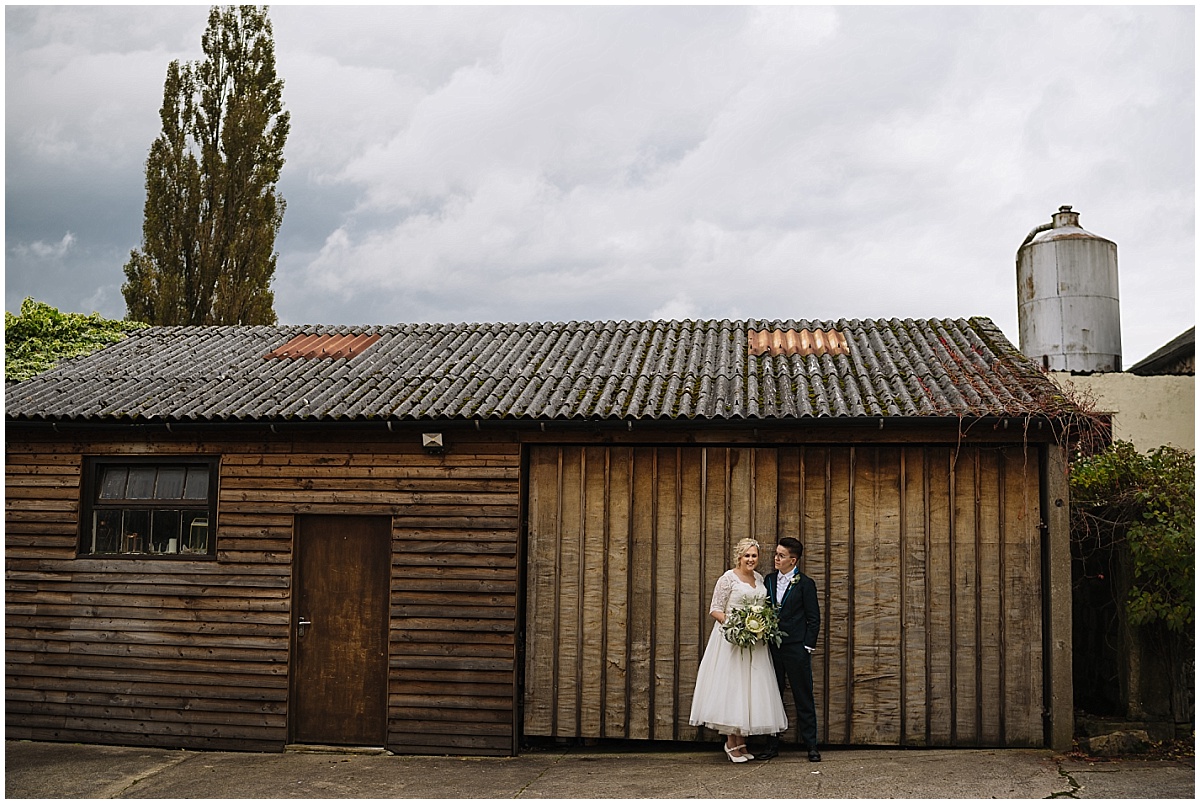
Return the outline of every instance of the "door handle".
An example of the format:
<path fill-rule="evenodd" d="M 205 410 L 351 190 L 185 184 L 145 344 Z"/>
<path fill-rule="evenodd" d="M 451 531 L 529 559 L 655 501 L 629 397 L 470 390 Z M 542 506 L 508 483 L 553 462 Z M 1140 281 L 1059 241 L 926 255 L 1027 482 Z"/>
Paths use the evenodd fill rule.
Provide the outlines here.
<path fill-rule="evenodd" d="M 297 622 L 298 636 L 302 638 L 305 636 L 306 629 L 313 624 L 306 616 L 301 615 Z"/>

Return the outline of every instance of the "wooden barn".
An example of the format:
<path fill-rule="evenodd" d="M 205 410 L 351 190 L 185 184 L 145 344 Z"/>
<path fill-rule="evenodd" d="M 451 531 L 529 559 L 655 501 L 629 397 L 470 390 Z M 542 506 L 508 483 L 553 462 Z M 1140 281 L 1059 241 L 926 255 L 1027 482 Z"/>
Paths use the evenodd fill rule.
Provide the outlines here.
<path fill-rule="evenodd" d="M 708 600 L 738 538 L 797 536 L 807 545 L 801 568 L 817 582 L 824 621 L 814 663 L 822 745 L 1069 746 L 1072 730 L 1069 558 L 1061 407 L 1053 386 L 986 318 L 951 320 L 740 321 L 458 325 L 154 328 L 6 389 L 6 722 L 8 738 L 279 752 L 291 744 L 385 746 L 396 753 L 515 754 L 527 738 L 715 739 L 687 723 L 695 674 L 711 625 Z"/>

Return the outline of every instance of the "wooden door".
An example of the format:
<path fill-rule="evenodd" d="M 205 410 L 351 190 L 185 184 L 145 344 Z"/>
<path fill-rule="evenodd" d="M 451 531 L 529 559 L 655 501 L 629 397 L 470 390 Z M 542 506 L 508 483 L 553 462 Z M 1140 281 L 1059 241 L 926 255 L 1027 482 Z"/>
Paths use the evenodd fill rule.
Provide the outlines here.
<path fill-rule="evenodd" d="M 293 609 L 293 659 L 290 707 L 291 740 L 297 743 L 383 746 L 386 738 L 388 653 L 387 631 L 390 566 L 390 517 L 344 516 L 296 516 L 295 595 Z"/>

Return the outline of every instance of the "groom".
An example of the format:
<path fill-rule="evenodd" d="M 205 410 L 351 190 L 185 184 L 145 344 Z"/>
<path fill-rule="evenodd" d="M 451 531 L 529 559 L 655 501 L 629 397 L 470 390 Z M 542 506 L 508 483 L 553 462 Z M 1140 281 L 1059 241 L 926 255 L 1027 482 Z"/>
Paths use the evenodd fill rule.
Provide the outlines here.
<path fill-rule="evenodd" d="M 821 756 L 817 749 L 817 726 L 813 690 L 812 660 L 811 655 L 815 648 L 820 626 L 820 615 L 816 587 L 813 580 L 798 570 L 798 563 L 803 551 L 803 544 L 792 536 L 779 539 L 774 556 L 775 570 L 765 577 L 769 599 L 778 611 L 781 629 L 787 633 L 779 647 L 769 646 L 781 695 L 786 685 L 790 683 L 798 717 L 797 733 L 807 749 L 810 762 L 820 762 Z M 755 753 L 756 759 L 771 759 L 779 754 L 779 734 L 770 738 L 766 749 Z"/>

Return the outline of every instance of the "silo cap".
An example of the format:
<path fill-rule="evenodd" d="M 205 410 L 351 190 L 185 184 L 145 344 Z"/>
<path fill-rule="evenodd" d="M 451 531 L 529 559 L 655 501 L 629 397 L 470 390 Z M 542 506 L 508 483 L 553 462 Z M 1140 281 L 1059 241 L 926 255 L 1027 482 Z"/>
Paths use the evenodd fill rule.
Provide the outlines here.
<path fill-rule="evenodd" d="M 1059 211 L 1052 216 L 1053 224 L 1053 228 L 1060 228 L 1069 227 L 1080 228 L 1079 223 L 1079 213 L 1073 211 L 1072 206 L 1068 205 L 1059 206 Z"/>
<path fill-rule="evenodd" d="M 1080 213 L 1074 210 L 1071 205 L 1062 205 L 1052 216 L 1052 221 L 1048 224 L 1043 224 L 1030 232 L 1021 248 L 1028 246 L 1056 241 L 1069 240 L 1088 240 L 1105 241 L 1114 245 L 1113 241 L 1087 231 L 1082 228 L 1079 221 Z"/>

